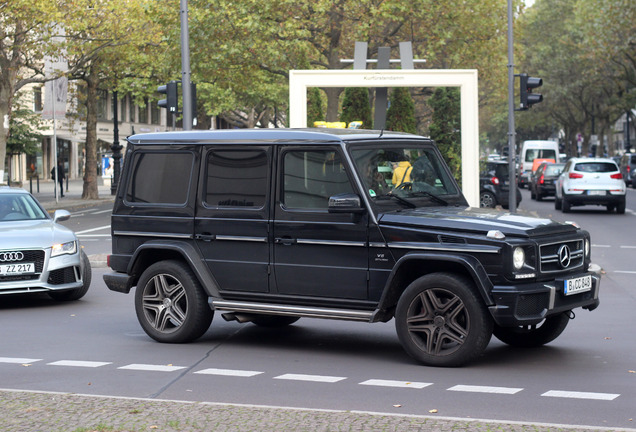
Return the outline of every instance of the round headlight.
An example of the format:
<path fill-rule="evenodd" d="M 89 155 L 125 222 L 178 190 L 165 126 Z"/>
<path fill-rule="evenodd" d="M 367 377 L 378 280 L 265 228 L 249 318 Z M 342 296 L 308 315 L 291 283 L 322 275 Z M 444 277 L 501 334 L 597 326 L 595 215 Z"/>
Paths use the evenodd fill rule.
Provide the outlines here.
<path fill-rule="evenodd" d="M 525 261 L 525 253 L 522 247 L 516 247 L 513 251 L 513 263 L 514 267 L 516 270 L 520 270 L 523 266 Z"/>

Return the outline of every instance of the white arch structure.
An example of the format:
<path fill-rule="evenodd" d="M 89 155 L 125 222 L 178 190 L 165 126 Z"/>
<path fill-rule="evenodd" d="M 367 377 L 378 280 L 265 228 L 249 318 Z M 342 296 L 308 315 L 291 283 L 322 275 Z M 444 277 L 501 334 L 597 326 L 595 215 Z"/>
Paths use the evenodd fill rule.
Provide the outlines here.
<path fill-rule="evenodd" d="M 479 207 L 479 157 L 478 104 L 478 70 L 291 70 L 289 82 L 290 94 L 290 128 L 307 128 L 307 87 L 459 87 L 461 100 L 461 148 L 462 170 L 462 190 L 470 206 Z"/>

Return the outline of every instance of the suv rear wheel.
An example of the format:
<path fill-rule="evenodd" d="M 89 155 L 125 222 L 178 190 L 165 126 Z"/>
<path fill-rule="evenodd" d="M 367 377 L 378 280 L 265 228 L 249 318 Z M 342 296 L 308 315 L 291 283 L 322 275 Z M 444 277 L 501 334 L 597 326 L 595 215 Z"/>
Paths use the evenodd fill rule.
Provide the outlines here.
<path fill-rule="evenodd" d="M 433 273 L 419 278 L 409 285 L 399 299 L 395 315 L 397 332 L 400 342 L 407 353 L 425 365 L 450 367 L 464 364 L 478 357 L 486 348 L 492 335 L 493 321 L 481 299 L 476 293 L 473 282 L 465 277 L 448 273 Z"/>
<path fill-rule="evenodd" d="M 537 347 L 549 343 L 558 337 L 565 329 L 570 319 L 568 313 L 563 313 L 558 315 L 547 318 L 538 325 L 532 325 L 513 327 L 500 327 L 495 325 L 493 333 L 496 338 L 509 345 L 519 347 Z"/>
<path fill-rule="evenodd" d="M 207 297 L 201 286 L 189 267 L 179 261 L 169 260 L 155 263 L 146 269 L 142 274 L 137 285 L 135 295 L 135 308 L 138 319 L 145 332 L 152 338 L 160 342 L 173 343 L 189 342 L 203 335 L 210 326 L 213 316 L 213 312 L 207 304 Z"/>

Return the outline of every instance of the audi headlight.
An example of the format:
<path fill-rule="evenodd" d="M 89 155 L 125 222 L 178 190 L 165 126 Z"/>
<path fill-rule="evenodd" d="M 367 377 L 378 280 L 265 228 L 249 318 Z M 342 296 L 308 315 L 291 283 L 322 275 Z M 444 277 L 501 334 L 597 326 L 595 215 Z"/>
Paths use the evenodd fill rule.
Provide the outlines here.
<path fill-rule="evenodd" d="M 77 251 L 77 246 L 76 241 L 72 241 L 66 243 L 60 244 L 56 244 L 52 246 L 51 257 L 53 257 L 65 254 L 75 254 Z"/>
<path fill-rule="evenodd" d="M 525 261 L 525 253 L 522 247 L 515 247 L 513 251 L 513 265 L 515 269 L 515 270 L 519 270 L 523 268 Z"/>

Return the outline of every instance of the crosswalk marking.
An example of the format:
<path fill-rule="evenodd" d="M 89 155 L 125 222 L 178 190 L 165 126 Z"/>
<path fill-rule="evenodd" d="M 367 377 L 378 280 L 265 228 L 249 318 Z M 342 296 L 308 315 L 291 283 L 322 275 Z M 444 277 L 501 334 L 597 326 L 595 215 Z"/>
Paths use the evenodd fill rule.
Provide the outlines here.
<path fill-rule="evenodd" d="M 183 369 L 186 367 L 167 365 L 161 365 L 139 364 L 131 364 L 117 368 L 120 369 L 127 370 L 150 371 L 167 372 L 171 372 Z"/>
<path fill-rule="evenodd" d="M 429 386 L 433 384 L 431 383 L 418 382 L 402 381 L 391 380 L 375 379 L 370 379 L 359 383 L 361 385 L 376 386 L 387 387 L 406 388 L 410 388 L 421 389 Z"/>
<path fill-rule="evenodd" d="M 523 390 L 522 388 L 514 388 L 502 387 L 486 386 L 464 385 L 457 385 L 446 389 L 452 391 L 468 392 L 483 393 L 506 394 L 515 394 Z"/>
<path fill-rule="evenodd" d="M 104 366 L 112 363 L 111 362 L 107 362 L 85 361 L 62 360 L 54 362 L 50 363 L 47 363 L 47 365 L 60 366 L 83 367 L 87 367 L 94 368 Z"/>
<path fill-rule="evenodd" d="M 274 379 L 287 380 L 309 381 L 314 382 L 324 382 L 333 383 L 341 381 L 346 379 L 346 377 L 325 376 L 319 375 L 292 374 L 284 374 L 274 378 Z"/>
<path fill-rule="evenodd" d="M 43 360 L 41 359 L 21 358 L 4 357 L 0 357 L 0 363 L 7 363 L 24 364 L 28 364 L 36 362 Z"/>
<path fill-rule="evenodd" d="M 551 390 L 547 392 L 542 394 L 541 396 L 550 397 L 554 397 L 576 399 L 609 400 L 613 400 L 620 396 L 620 394 L 599 393 L 589 392 L 563 391 L 555 390 Z"/>
<path fill-rule="evenodd" d="M 238 370 L 222 369 L 213 368 L 210 368 L 199 371 L 193 373 L 198 374 L 216 375 L 225 376 L 248 377 L 250 377 L 265 373 L 258 371 Z"/>

